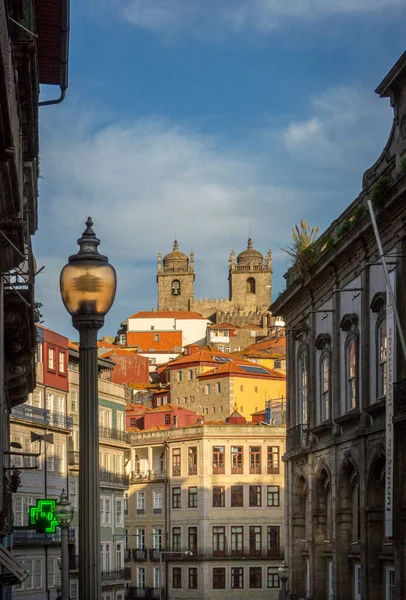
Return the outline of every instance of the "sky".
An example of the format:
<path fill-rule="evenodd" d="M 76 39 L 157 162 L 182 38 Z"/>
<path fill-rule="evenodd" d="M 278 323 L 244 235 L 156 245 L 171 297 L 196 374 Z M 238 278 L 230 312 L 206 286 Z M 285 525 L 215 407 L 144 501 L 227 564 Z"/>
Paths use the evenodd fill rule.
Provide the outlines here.
<path fill-rule="evenodd" d="M 118 280 L 117 296 L 100 335 L 115 335 L 123 319 L 140 310 L 149 310 L 157 305 L 156 273 L 158 252 L 170 253 L 176 234 L 181 252 L 195 251 L 195 297 L 227 296 L 228 254 L 245 250 L 250 232 L 256 249 L 273 252 L 273 298 L 285 287 L 283 275 L 289 266 L 288 256 L 280 249 L 290 243 L 292 227 L 303 218 L 322 232 L 360 192 L 363 172 L 377 160 L 389 136 L 393 115 L 387 98 L 381 99 L 373 92 L 404 50 L 405 0 L 71 0 L 69 87 L 63 104 L 40 108 L 40 166 L 39 229 L 33 241 L 37 267 L 46 267 L 36 278 L 36 292 L 46 326 L 74 339 L 78 338 L 59 296 L 59 273 L 69 256 L 77 251 L 76 241 L 84 230 L 87 216 L 92 215 L 101 250 L 116 268 Z M 41 101 L 58 96 L 57 88 L 42 87 Z"/>

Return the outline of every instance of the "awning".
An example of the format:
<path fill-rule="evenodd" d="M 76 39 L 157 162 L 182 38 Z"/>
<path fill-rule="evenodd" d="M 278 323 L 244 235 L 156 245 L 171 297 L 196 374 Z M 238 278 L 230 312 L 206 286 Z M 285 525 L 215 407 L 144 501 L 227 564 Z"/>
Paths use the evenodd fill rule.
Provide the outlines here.
<path fill-rule="evenodd" d="M 29 576 L 29 571 L 25 571 L 23 567 L 16 559 L 9 550 L 0 544 L 0 563 L 5 570 L 9 571 L 7 572 L 0 573 L 0 583 L 9 585 L 13 585 L 21 583 Z"/>

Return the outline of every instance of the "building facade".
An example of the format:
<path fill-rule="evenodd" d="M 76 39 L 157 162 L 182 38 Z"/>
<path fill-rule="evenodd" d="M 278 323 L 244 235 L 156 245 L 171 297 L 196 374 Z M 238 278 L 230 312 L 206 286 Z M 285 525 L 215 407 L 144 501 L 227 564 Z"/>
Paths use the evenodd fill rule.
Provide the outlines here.
<path fill-rule="evenodd" d="M 284 451 L 285 428 L 277 427 L 227 424 L 223 421 L 165 431 L 145 431 L 132 434 L 131 475 L 126 524 L 128 531 L 128 563 L 131 567 L 131 584 L 128 595 L 130 599 L 148 596 L 157 599 L 245 598 L 252 594 L 259 598 L 278 598 L 279 586 L 277 569 L 283 557 L 283 464 L 280 459 Z"/>
<path fill-rule="evenodd" d="M 364 175 L 362 193 L 319 239 L 314 246 L 316 260 L 305 268 L 295 265 L 287 272 L 287 289 L 272 306 L 273 311 L 283 315 L 287 330 L 287 415 L 286 484 L 288 496 L 287 516 L 288 530 L 287 558 L 290 569 L 289 587 L 293 598 L 372 600 L 400 600 L 406 595 L 405 548 L 405 472 L 406 364 L 398 334 L 390 291 L 393 290 L 402 329 L 406 329 L 406 237 L 405 233 L 406 205 L 406 52 L 376 90 L 383 97 L 390 97 L 394 112 L 394 122 L 390 138 L 380 158 Z M 368 198 L 372 201 L 378 229 L 387 262 L 390 286 L 385 278 L 381 256 L 366 203 Z"/>

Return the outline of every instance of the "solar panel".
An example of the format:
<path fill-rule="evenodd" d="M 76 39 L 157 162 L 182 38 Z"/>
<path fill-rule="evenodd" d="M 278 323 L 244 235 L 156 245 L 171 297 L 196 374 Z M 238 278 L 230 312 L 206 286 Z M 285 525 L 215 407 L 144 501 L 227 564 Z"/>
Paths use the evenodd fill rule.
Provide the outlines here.
<path fill-rule="evenodd" d="M 269 372 L 265 369 L 261 367 L 256 366 L 238 365 L 241 369 L 247 372 L 252 373 L 265 374 L 269 374 Z"/>
<path fill-rule="evenodd" d="M 216 356 L 212 357 L 214 358 L 215 362 L 221 363 L 223 364 L 229 362 L 231 362 L 232 359 L 224 357 Z"/>

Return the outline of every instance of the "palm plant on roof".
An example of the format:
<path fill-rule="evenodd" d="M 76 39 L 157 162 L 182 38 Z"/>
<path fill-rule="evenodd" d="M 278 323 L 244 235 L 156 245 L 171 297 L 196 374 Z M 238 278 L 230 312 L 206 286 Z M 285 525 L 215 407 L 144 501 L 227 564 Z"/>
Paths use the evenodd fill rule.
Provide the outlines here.
<path fill-rule="evenodd" d="M 291 259 L 292 265 L 296 265 L 300 275 L 303 276 L 309 272 L 309 268 L 317 259 L 319 252 L 314 243 L 317 237 L 319 230 L 317 226 L 311 228 L 309 224 L 304 220 L 300 220 L 300 228 L 297 224 L 292 230 L 292 245 L 280 249 L 289 255 Z"/>

